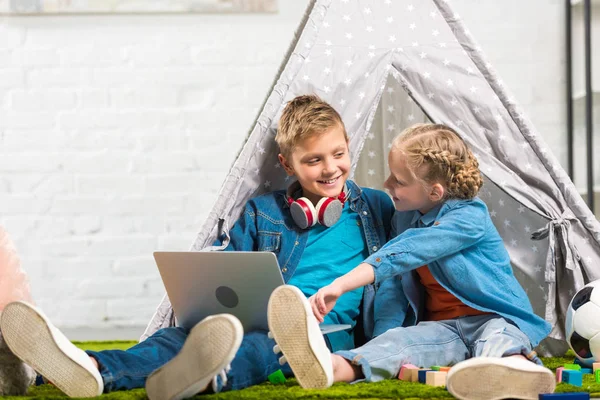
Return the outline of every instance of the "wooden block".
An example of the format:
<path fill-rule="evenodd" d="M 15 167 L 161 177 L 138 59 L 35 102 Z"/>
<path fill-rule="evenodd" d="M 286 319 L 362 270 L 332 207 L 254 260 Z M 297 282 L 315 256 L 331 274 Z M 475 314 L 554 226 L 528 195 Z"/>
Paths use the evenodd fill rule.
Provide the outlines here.
<path fill-rule="evenodd" d="M 418 382 L 424 384 L 426 381 L 426 376 L 427 372 L 432 371 L 429 369 L 422 369 L 418 371 Z"/>
<path fill-rule="evenodd" d="M 596 382 L 600 382 L 600 369 L 598 370 L 596 370 L 594 374 L 595 376 L 595 380 Z"/>
<path fill-rule="evenodd" d="M 556 370 L 556 381 L 557 383 L 561 383 L 562 381 L 562 373 L 564 369 L 564 367 L 558 367 Z"/>
<path fill-rule="evenodd" d="M 586 392 L 572 392 L 570 393 L 563 393 L 541 394 L 538 395 L 538 400 L 590 400 L 590 394 Z"/>
<path fill-rule="evenodd" d="M 451 368 L 452 367 L 440 367 L 440 371 L 443 372 L 449 372 Z"/>
<path fill-rule="evenodd" d="M 582 372 L 582 374 L 592 374 L 593 372 L 594 371 L 590 368 L 581 368 L 580 372 Z"/>
<path fill-rule="evenodd" d="M 418 382 L 418 372 L 421 370 L 419 369 L 411 369 L 407 372 L 410 372 L 410 381 L 413 382 Z"/>
<path fill-rule="evenodd" d="M 409 381 L 412 374 L 407 370 L 414 369 L 418 369 L 418 367 L 414 365 L 410 364 L 403 364 L 401 368 L 398 377 L 399 380 Z"/>
<path fill-rule="evenodd" d="M 430 369 L 434 371 L 440 371 L 440 366 L 431 366 Z"/>
<path fill-rule="evenodd" d="M 575 386 L 582 386 L 582 379 L 583 375 L 580 371 L 564 369 L 562 373 L 562 382 L 568 383 Z"/>
<path fill-rule="evenodd" d="M 600 362 L 596 362 L 594 363 L 593 364 L 593 370 L 594 372 L 599 369 L 600 369 Z"/>
<path fill-rule="evenodd" d="M 564 366 L 563 366 L 565 370 L 574 370 L 579 371 L 581 370 L 581 366 L 577 364 L 564 364 Z"/>
<path fill-rule="evenodd" d="M 426 376 L 426 381 L 425 383 L 430 386 L 438 386 L 445 387 L 446 385 L 447 372 L 444 372 L 432 370 L 433 371 L 427 371 Z"/>

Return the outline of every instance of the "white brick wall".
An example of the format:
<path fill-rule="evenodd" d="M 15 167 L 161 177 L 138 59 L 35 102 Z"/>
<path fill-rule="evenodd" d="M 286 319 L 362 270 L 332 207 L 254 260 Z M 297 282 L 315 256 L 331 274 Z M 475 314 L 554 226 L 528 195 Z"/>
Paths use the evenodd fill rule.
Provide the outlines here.
<path fill-rule="evenodd" d="M 187 250 L 214 201 L 221 184 L 250 127 L 298 24 L 308 0 L 280 0 L 281 13 L 274 15 L 84 16 L 0 18 L 0 220 L 17 244 L 24 266 L 31 278 L 34 298 L 56 323 L 68 331 L 86 328 L 81 337 L 138 337 L 161 297 L 163 288 L 150 253 L 156 249 Z M 505 81 L 554 149 L 563 158 L 563 78 L 562 3 L 557 0 L 503 1 L 452 0 L 455 6 Z"/>

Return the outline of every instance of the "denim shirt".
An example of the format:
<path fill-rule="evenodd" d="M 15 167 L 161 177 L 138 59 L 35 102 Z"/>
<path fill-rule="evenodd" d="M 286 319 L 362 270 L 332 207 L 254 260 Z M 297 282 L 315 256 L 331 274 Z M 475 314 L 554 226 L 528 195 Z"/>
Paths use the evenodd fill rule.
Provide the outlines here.
<path fill-rule="evenodd" d="M 414 324 L 422 312 L 424 291 L 412 271 L 426 264 L 439 284 L 465 304 L 475 309 L 498 314 L 516 324 L 530 339 L 532 346 L 536 346 L 550 331 L 550 324 L 535 314 L 526 293 L 513 274 L 508 253 L 499 234 L 490 218 L 486 204 L 478 198 L 470 200 L 448 200 L 423 215 L 419 211 L 395 213 L 392 232 L 398 235 L 365 261 L 374 267 L 375 282 L 382 282 L 374 312 L 386 320 L 389 327 Z"/>
<path fill-rule="evenodd" d="M 222 234 L 213 245 L 219 246 L 226 245 L 224 251 L 269 251 L 275 253 L 285 282 L 287 283 L 294 274 L 305 249 L 308 237 L 308 230 L 299 229 L 292 218 L 285 190 L 271 192 L 251 199 L 247 203 L 241 216 L 228 233 Z M 360 216 L 361 221 L 370 255 L 374 253 L 387 242 L 391 233 L 391 223 L 394 210 L 393 204 L 388 195 L 381 191 L 367 188 L 361 188 L 353 182 L 347 180 L 349 207 Z M 368 285 L 364 290 L 361 313 L 362 317 L 359 322 L 367 340 L 372 337 L 374 328 L 373 307 L 376 285 Z"/>

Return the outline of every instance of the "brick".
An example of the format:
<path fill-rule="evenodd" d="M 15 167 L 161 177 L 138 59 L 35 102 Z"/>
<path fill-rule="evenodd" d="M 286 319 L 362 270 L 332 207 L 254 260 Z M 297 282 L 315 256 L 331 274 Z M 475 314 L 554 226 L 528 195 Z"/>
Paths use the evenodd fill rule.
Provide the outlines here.
<path fill-rule="evenodd" d="M 570 393 L 561 393 L 543 394 L 539 394 L 538 397 L 539 400 L 589 400 L 591 395 L 587 392 L 572 392 Z"/>
<path fill-rule="evenodd" d="M 401 368 L 398 377 L 399 380 L 409 381 L 411 378 L 412 372 L 408 371 L 409 370 L 418 369 L 418 367 L 412 364 L 405 364 L 401 366 Z"/>
<path fill-rule="evenodd" d="M 568 369 L 564 369 L 562 373 L 562 382 L 568 383 L 575 386 L 582 386 L 582 375 L 583 375 L 580 371 L 576 370 Z"/>
<path fill-rule="evenodd" d="M 154 108 L 161 108 L 174 107 L 179 104 L 179 94 L 177 89 L 169 86 L 153 86 L 152 88 L 132 87 L 113 89 L 110 90 L 110 100 L 111 106 L 121 110 L 125 109 Z"/>
<path fill-rule="evenodd" d="M 76 177 L 76 190 L 78 194 L 89 195 L 95 194 L 98 195 L 108 195 L 113 196 L 121 193 L 138 194 L 144 193 L 144 184 L 143 177 L 139 175 L 128 176 L 118 175 L 109 175 L 87 174 Z"/>
<path fill-rule="evenodd" d="M 69 146 L 69 137 L 65 132 L 59 131 L 55 131 L 50 134 L 48 130 L 40 129 L 34 129 L 20 128 L 18 129 L 6 129 L 0 143 L 3 150 L 18 153 L 26 151 L 27 152 L 38 151 L 43 150 L 46 154 L 51 150 L 61 150 Z"/>
<path fill-rule="evenodd" d="M 425 383 L 426 381 L 426 377 L 428 372 L 431 372 L 431 370 L 427 369 L 420 369 L 417 374 L 419 383 Z"/>
<path fill-rule="evenodd" d="M 12 65 L 21 65 L 26 67 L 55 66 L 60 64 L 60 56 L 55 48 L 19 48 L 12 51 Z"/>
<path fill-rule="evenodd" d="M 75 108 L 77 104 L 77 97 L 75 92 L 71 90 L 59 90 L 55 89 L 45 90 L 36 89 L 34 90 L 15 90 L 11 92 L 10 101 L 12 110 L 18 112 L 47 111 L 66 110 Z"/>
<path fill-rule="evenodd" d="M 434 371 L 428 371 L 426 374 L 426 379 L 425 383 L 430 386 L 436 386 L 444 387 L 446 386 L 447 372 L 438 371 L 432 370 Z"/>
<path fill-rule="evenodd" d="M 86 88 L 79 90 L 79 104 L 82 109 L 100 109 L 109 107 L 109 95 L 108 90 L 104 89 L 93 89 Z"/>
<path fill-rule="evenodd" d="M 82 69 L 60 67 L 62 68 L 40 68 L 32 70 L 28 73 L 27 80 L 29 86 L 34 88 L 41 87 L 60 87 L 65 88 L 80 87 L 89 83 L 91 79 L 89 71 Z"/>
<path fill-rule="evenodd" d="M 0 27 L 0 48 L 19 48 L 25 41 L 26 29 L 18 24 L 9 24 L 4 22 Z"/>

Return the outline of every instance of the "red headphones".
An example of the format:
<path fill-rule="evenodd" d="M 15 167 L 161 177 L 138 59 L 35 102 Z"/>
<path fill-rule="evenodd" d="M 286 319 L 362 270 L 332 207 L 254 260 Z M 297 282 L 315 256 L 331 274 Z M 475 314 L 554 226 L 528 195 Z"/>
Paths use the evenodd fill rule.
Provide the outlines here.
<path fill-rule="evenodd" d="M 315 225 L 318 223 L 324 226 L 329 227 L 333 226 L 339 219 L 342 213 L 343 207 L 347 197 L 347 188 L 345 184 L 341 193 L 336 197 L 322 197 L 315 207 L 307 197 L 301 197 L 295 200 L 292 195 L 301 188 L 297 181 L 288 187 L 286 196 L 290 209 L 291 214 L 294 221 L 300 229 L 306 229 Z"/>

